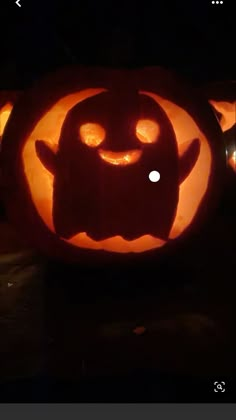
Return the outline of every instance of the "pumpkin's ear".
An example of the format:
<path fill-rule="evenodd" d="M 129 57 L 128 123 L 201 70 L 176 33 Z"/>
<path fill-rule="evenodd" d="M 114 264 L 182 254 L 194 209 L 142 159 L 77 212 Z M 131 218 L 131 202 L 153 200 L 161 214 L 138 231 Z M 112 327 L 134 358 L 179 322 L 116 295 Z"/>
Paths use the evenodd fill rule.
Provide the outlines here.
<path fill-rule="evenodd" d="M 179 183 L 182 183 L 188 176 L 191 172 L 197 161 L 200 151 L 200 143 L 199 139 L 195 138 L 197 139 L 192 140 L 188 146 L 183 152 L 180 157 L 179 160 Z"/>
<path fill-rule="evenodd" d="M 42 140 L 36 140 L 35 144 L 35 148 L 37 156 L 45 168 L 54 175 L 56 170 L 56 153 L 52 150 L 48 144 L 47 144 Z"/>

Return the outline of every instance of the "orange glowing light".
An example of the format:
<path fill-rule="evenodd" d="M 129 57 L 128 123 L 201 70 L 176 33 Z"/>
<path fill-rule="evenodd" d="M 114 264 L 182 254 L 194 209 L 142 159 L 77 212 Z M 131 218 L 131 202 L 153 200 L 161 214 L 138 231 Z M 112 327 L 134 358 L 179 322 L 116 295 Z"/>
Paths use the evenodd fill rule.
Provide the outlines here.
<path fill-rule="evenodd" d="M 79 129 L 79 133 L 81 141 L 85 144 L 90 147 L 96 147 L 100 145 L 104 140 L 106 135 L 105 130 L 101 125 L 94 123 L 87 123 L 82 125 Z"/>
<path fill-rule="evenodd" d="M 191 173 L 190 174 L 179 187 L 179 201 L 176 216 L 169 237 L 170 239 L 174 239 L 181 235 L 191 223 L 203 199 L 207 189 L 211 171 L 212 159 L 211 150 L 206 137 L 200 130 L 197 124 L 187 112 L 179 106 L 174 103 L 167 100 L 156 94 L 149 92 L 141 92 L 153 98 L 165 111 L 174 129 L 176 137 L 179 155 L 180 157 L 186 149 L 187 145 L 192 138 L 197 138 L 201 141 L 200 153 L 199 157 Z"/>
<path fill-rule="evenodd" d="M 106 162 L 113 165 L 126 166 L 135 163 L 140 159 L 142 152 L 141 150 L 134 150 L 122 152 L 116 152 L 101 150 L 99 150 L 99 154 L 102 159 Z"/>
<path fill-rule="evenodd" d="M 236 149 L 231 155 L 229 159 L 228 158 L 228 163 L 230 166 L 234 171 L 236 174 Z"/>
<path fill-rule="evenodd" d="M 213 100 L 209 100 L 210 103 L 222 116 L 220 120 L 220 125 L 223 132 L 224 132 L 230 129 L 236 122 L 236 102 L 230 103 L 232 102 L 219 101 Z"/>
<path fill-rule="evenodd" d="M 11 103 L 7 103 L 7 104 L 3 106 L 0 110 L 0 140 L 2 136 L 7 122 L 9 118 L 13 108 L 13 105 Z"/>
<path fill-rule="evenodd" d="M 39 216 L 50 230 L 55 233 L 52 216 L 53 198 L 53 176 L 43 165 L 36 155 L 35 146 L 36 139 L 44 139 L 56 148 L 65 117 L 72 107 L 90 97 L 102 93 L 106 89 L 86 89 L 63 97 L 48 110 L 38 122 L 26 140 L 23 148 L 22 157 L 24 170 L 33 202 Z M 174 129 L 180 155 L 184 150 L 188 142 L 195 138 L 200 140 L 200 153 L 196 163 L 188 177 L 181 183 L 179 193 L 179 201 L 175 219 L 168 239 L 174 239 L 181 235 L 193 220 L 204 197 L 206 192 L 211 171 L 212 159 L 211 150 L 207 139 L 194 120 L 186 111 L 176 104 L 150 92 L 139 92 L 154 99 L 164 110 L 171 122 Z M 147 234 L 134 240 L 129 241 L 120 236 L 113 237 L 99 241 L 92 240 L 85 232 L 81 232 L 68 240 L 60 239 L 76 247 L 97 250 L 104 250 L 119 253 L 140 253 L 165 246 L 165 241 Z M 141 157 L 139 149 L 117 155 L 109 151 L 99 150 L 100 157 L 109 163 L 121 165 L 131 163 Z M 104 132 L 96 127 L 95 133 L 100 133 L 97 138 L 104 139 Z M 158 137 L 159 127 L 153 127 L 149 132 L 155 132 Z M 96 141 L 92 140 L 90 144 L 94 148 Z"/>
<path fill-rule="evenodd" d="M 155 143 L 158 139 L 158 137 L 160 133 L 160 126 L 154 121 L 146 119 L 143 119 L 138 121 L 136 128 L 136 135 L 139 140 L 143 143 Z"/>

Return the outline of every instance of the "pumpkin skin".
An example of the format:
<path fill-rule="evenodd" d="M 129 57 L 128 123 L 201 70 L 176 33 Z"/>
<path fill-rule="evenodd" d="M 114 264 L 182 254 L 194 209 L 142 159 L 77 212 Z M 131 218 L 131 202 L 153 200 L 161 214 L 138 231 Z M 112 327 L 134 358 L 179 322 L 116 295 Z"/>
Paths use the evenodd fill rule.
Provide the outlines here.
<path fill-rule="evenodd" d="M 223 133 L 223 140 L 225 143 L 227 158 L 228 168 L 236 173 L 236 81 L 225 81 L 223 82 L 217 82 L 207 85 L 203 87 L 203 92 L 205 96 L 209 101 L 215 112 Z"/>
<path fill-rule="evenodd" d="M 60 71 L 44 80 L 23 95 L 13 114 L 4 134 L 2 151 L 4 159 L 5 200 L 10 219 L 44 252 L 53 257 L 72 262 L 92 261 L 121 261 L 139 258 L 144 255 L 156 256 L 195 229 L 205 216 L 209 207 L 213 206 L 221 187 L 225 167 L 223 146 L 219 140 L 220 132 L 209 104 L 191 88 L 171 73 L 159 68 L 147 68 L 139 70 L 83 69 L 77 67 Z M 150 183 L 149 173 L 154 170 L 160 171 L 160 182 Z M 148 121 L 148 129 L 143 123 Z"/>

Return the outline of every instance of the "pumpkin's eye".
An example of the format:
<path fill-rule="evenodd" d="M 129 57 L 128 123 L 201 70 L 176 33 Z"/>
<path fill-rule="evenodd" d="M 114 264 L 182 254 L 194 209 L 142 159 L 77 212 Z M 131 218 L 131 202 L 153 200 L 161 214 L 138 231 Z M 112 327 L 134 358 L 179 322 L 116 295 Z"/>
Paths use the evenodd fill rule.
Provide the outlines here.
<path fill-rule="evenodd" d="M 148 143 L 146 144 L 154 143 L 157 141 L 160 133 L 160 126 L 154 121 L 147 119 L 143 119 L 139 120 L 136 126 L 136 135 L 139 140 L 143 143 Z"/>
<path fill-rule="evenodd" d="M 100 145 L 104 140 L 106 135 L 105 130 L 102 126 L 96 123 L 86 123 L 82 125 L 81 125 L 79 129 L 79 134 L 81 141 L 85 144 L 90 147 L 96 147 Z"/>

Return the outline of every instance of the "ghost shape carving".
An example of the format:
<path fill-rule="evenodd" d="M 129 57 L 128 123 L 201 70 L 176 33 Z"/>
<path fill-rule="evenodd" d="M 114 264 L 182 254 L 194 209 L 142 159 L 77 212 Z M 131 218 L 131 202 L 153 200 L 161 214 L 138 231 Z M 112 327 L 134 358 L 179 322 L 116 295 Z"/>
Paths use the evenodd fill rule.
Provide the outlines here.
<path fill-rule="evenodd" d="M 175 250 L 181 252 L 182 245 L 199 233 L 199 228 L 218 205 L 226 171 L 225 152 L 221 131 L 207 98 L 191 85 L 168 70 L 155 67 L 135 69 L 115 69 L 74 66 L 48 75 L 24 93 L 17 102 L 4 130 L 1 153 L 4 206 L 9 220 L 42 254 L 68 263 L 83 264 L 102 264 L 134 262 L 150 261 Z M 151 175 L 156 171 L 159 175 L 155 183 Z"/>
<path fill-rule="evenodd" d="M 119 235 L 129 241 L 148 234 L 167 241 L 175 217 L 179 198 L 179 185 L 191 172 L 198 158 L 200 150 L 200 139 L 192 139 L 184 154 L 179 158 L 174 130 L 164 111 L 152 98 L 138 92 L 106 91 L 90 98 L 76 105 L 69 111 L 62 127 L 57 152 L 53 151 L 47 143 L 47 139 L 38 139 L 35 144 L 37 156 L 45 167 L 54 175 L 53 196 L 53 219 L 55 231 L 61 238 L 68 239 L 83 231 L 94 240 L 98 241 Z M 149 173 L 154 170 L 160 172 L 160 181 L 150 182 Z"/>

